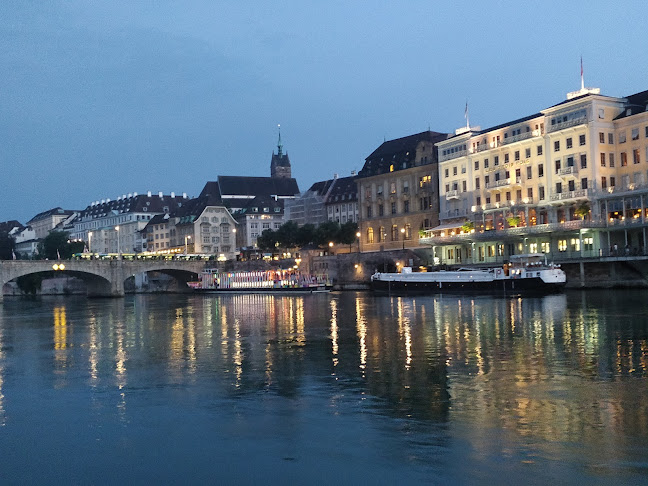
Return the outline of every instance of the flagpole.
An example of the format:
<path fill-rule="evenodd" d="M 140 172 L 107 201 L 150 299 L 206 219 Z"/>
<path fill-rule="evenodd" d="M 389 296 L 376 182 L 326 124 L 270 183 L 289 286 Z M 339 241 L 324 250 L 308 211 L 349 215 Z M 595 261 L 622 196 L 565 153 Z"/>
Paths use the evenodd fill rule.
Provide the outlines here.
<path fill-rule="evenodd" d="M 583 60 L 581 55 L 581 89 L 583 92 L 585 88 L 584 83 L 584 79 L 583 64 Z"/>

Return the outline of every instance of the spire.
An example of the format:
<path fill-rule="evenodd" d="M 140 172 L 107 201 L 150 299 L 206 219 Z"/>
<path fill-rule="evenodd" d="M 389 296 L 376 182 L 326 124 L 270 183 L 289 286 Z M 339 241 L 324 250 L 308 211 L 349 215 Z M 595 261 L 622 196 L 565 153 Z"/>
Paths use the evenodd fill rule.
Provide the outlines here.
<path fill-rule="evenodd" d="M 281 157 L 282 155 L 282 153 L 283 145 L 281 141 L 280 124 L 278 124 L 278 146 L 277 144 L 278 150 L 278 156 Z"/>

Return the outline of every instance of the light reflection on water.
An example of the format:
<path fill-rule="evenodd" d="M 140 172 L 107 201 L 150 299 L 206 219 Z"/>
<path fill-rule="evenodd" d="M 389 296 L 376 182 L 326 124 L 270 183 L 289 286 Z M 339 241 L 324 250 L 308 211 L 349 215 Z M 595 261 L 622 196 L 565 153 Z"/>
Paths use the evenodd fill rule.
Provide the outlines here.
<path fill-rule="evenodd" d="M 243 482 L 272 482 L 260 472 L 271 467 L 278 483 L 288 478 L 309 481 L 336 480 L 336 470 L 354 480 L 399 481 L 498 481 L 504 471 L 510 480 L 543 481 L 587 478 L 589 482 L 637 482 L 648 475 L 648 306 L 640 292 L 566 294 L 532 299 L 463 298 L 448 296 L 376 298 L 370 294 L 356 293 L 303 296 L 237 295 L 198 297 L 174 296 L 136 296 L 122 300 L 46 299 L 39 301 L 6 300 L 0 308 L 0 448 L 17 450 L 7 470 L 16 483 L 64 477 L 76 454 L 94 454 L 94 467 L 77 473 L 81 482 L 102 480 L 114 473 L 111 461 L 118 455 L 125 464 L 124 480 L 153 479 L 161 466 L 167 481 L 206 476 L 217 466 L 223 478 Z M 34 440 L 45 432 L 71 453 L 24 474 L 26 455 L 48 456 L 52 442 Z M 156 460 L 142 460 L 143 450 L 153 450 L 174 465 L 166 469 Z"/>

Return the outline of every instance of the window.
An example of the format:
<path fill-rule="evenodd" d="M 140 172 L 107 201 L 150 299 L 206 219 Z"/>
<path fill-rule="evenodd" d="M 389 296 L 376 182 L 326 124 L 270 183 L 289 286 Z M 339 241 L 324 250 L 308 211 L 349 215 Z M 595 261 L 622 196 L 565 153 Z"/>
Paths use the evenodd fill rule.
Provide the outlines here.
<path fill-rule="evenodd" d="M 614 144 L 614 134 L 612 133 L 608 133 L 608 144 Z"/>
<path fill-rule="evenodd" d="M 561 192 L 562 194 L 562 184 L 561 182 L 557 182 L 556 185 L 556 193 L 560 194 Z"/>
<path fill-rule="evenodd" d="M 560 150 L 560 141 L 555 141 L 554 144 L 554 151 L 556 152 Z"/>
<path fill-rule="evenodd" d="M 648 126 L 646 126 L 645 129 L 645 137 L 648 138 Z"/>
<path fill-rule="evenodd" d="M 371 206 L 367 206 L 366 211 L 366 217 L 369 218 L 367 219 L 372 218 L 372 208 Z"/>
<path fill-rule="evenodd" d="M 378 241 L 380 242 L 384 242 L 385 240 L 385 230 L 383 226 L 380 226 L 379 228 Z"/>
<path fill-rule="evenodd" d="M 367 229 L 367 234 L 366 239 L 367 243 L 371 244 L 374 243 L 374 231 L 371 227 Z"/>
<path fill-rule="evenodd" d="M 500 193 L 496 193 L 495 197 L 495 201 L 498 202 L 502 201 L 501 200 L 501 195 Z"/>
<path fill-rule="evenodd" d="M 539 164 L 538 167 L 538 177 L 543 177 L 544 175 L 544 171 L 543 164 Z"/>
<path fill-rule="evenodd" d="M 626 135 L 625 131 L 623 131 L 619 133 L 619 143 L 625 143 L 626 141 Z"/>
<path fill-rule="evenodd" d="M 601 187 L 602 189 L 606 189 L 607 187 L 607 179 L 605 176 L 601 178 Z"/>
<path fill-rule="evenodd" d="M 462 181 L 462 192 L 466 192 L 467 190 L 467 181 L 463 180 L 465 181 Z"/>
<path fill-rule="evenodd" d="M 391 202 L 391 213 L 392 215 L 396 214 L 397 210 L 396 209 L 396 202 Z"/>
<path fill-rule="evenodd" d="M 567 249 L 567 240 L 563 239 L 559 239 L 561 240 L 558 240 L 558 250 L 561 252 L 565 252 Z"/>
<path fill-rule="evenodd" d="M 484 168 L 488 168 L 489 166 L 489 159 L 484 159 Z M 494 158 L 497 160 L 497 157 Z M 497 163 L 496 164 L 497 166 Z"/>
<path fill-rule="evenodd" d="M 403 181 L 403 192 L 404 194 L 408 194 L 409 192 L 409 182 L 406 180 L 407 181 Z"/>
<path fill-rule="evenodd" d="M 394 170 L 394 164 L 390 164 L 389 168 L 389 172 L 393 172 Z"/>
<path fill-rule="evenodd" d="M 478 176 L 475 180 L 475 189 L 480 189 L 480 179 Z"/>
<path fill-rule="evenodd" d="M 487 187 L 489 184 L 490 180 L 490 176 L 488 175 L 487 174 L 484 178 L 485 184 Z"/>
<path fill-rule="evenodd" d="M 518 150 L 514 152 L 514 159 L 515 161 L 519 161 L 520 159 L 520 151 Z"/>
<path fill-rule="evenodd" d="M 477 160 L 475 160 L 474 165 L 475 170 L 479 170 L 479 161 Z"/>
<path fill-rule="evenodd" d="M 450 191 L 450 186 L 451 185 L 447 184 L 445 186 L 445 191 L 446 193 Z"/>
<path fill-rule="evenodd" d="M 527 158 L 527 159 L 531 157 L 531 150 L 530 148 L 526 148 L 525 151 L 525 158 Z"/>
<path fill-rule="evenodd" d="M 499 165 L 499 156 L 497 155 L 495 156 L 494 157 L 494 164 L 495 166 Z M 489 167 L 488 166 L 486 162 L 485 160 L 485 167 Z"/>
<path fill-rule="evenodd" d="M 447 167 L 445 170 L 445 178 L 448 178 L 449 176 L 449 170 Z"/>
<path fill-rule="evenodd" d="M 405 213 L 409 213 L 409 207 L 410 203 L 409 200 L 407 200 L 403 202 L 403 212 Z"/>
<path fill-rule="evenodd" d="M 615 166 L 615 157 L 614 153 L 610 153 L 608 158 L 609 162 L 609 166 L 610 168 L 614 168 Z"/>
<path fill-rule="evenodd" d="M 560 160 L 556 160 L 555 163 L 555 173 L 558 173 L 561 168 L 561 162 Z"/>
<path fill-rule="evenodd" d="M 478 196 L 476 198 L 476 205 L 479 206 L 481 205 L 481 198 L 482 197 Z"/>
<path fill-rule="evenodd" d="M 543 186 L 539 186 L 538 190 L 539 192 L 539 198 L 540 200 L 544 200 L 545 198 L 545 190 Z"/>
<path fill-rule="evenodd" d="M 517 201 L 521 201 L 522 197 L 522 190 L 520 189 L 516 191 L 516 199 Z"/>
<path fill-rule="evenodd" d="M 530 202 L 533 198 L 533 188 L 528 188 L 527 191 L 527 196 L 529 199 Z"/>
<path fill-rule="evenodd" d="M 610 177 L 610 186 L 613 187 L 615 186 L 615 177 Z"/>
<path fill-rule="evenodd" d="M 600 156 L 600 161 L 601 167 L 606 167 L 606 155 L 605 153 L 601 153 Z"/>
<path fill-rule="evenodd" d="M 384 205 L 380 204 L 379 206 L 378 204 L 378 216 L 384 216 Z"/>
<path fill-rule="evenodd" d="M 542 145 L 538 145 L 537 148 L 537 155 L 539 156 L 543 154 L 543 147 Z"/>
<path fill-rule="evenodd" d="M 398 226 L 394 224 L 391 229 L 391 240 L 394 241 L 398 241 Z"/>
<path fill-rule="evenodd" d="M 580 167 L 582 168 L 586 168 L 587 166 L 587 158 L 586 154 L 581 154 L 580 157 Z"/>
<path fill-rule="evenodd" d="M 637 128 L 633 128 L 631 132 L 631 136 L 632 140 L 638 140 L 639 138 L 639 129 Z"/>
<path fill-rule="evenodd" d="M 572 147 L 572 138 L 570 137 L 566 139 L 566 149 L 571 149 Z"/>
<path fill-rule="evenodd" d="M 500 180 L 501 174 L 500 176 L 500 172 L 496 172 L 495 175 L 495 180 L 496 182 Z"/>
<path fill-rule="evenodd" d="M 623 152 L 620 154 L 621 158 L 621 166 L 623 167 L 627 166 L 627 156 L 626 152 Z"/>
<path fill-rule="evenodd" d="M 410 240 L 412 238 L 411 231 L 411 223 L 410 225 L 409 223 L 405 225 L 405 232 L 404 237 L 406 240 Z"/>
<path fill-rule="evenodd" d="M 581 181 L 581 189 L 587 189 L 588 187 L 588 182 L 587 178 L 582 178 Z"/>
<path fill-rule="evenodd" d="M 382 196 L 383 192 L 383 185 L 381 184 L 377 186 L 377 194 L 378 196 Z M 447 172 L 447 169 L 446 170 Z M 447 178 L 447 175 L 446 176 Z"/>
<path fill-rule="evenodd" d="M 391 182 L 390 187 L 390 193 L 392 194 L 396 194 L 396 182 Z"/>
<path fill-rule="evenodd" d="M 639 164 L 640 162 L 640 154 L 639 149 L 634 149 L 633 152 L 633 163 L 635 164 Z"/>
<path fill-rule="evenodd" d="M 568 191 L 571 192 L 575 191 L 575 182 L 574 180 L 570 180 L 569 182 L 568 180 Z"/>
<path fill-rule="evenodd" d="M 526 169 L 527 175 L 527 179 L 531 179 L 532 177 L 532 168 L 531 166 L 527 166 L 527 171 Z"/>
<path fill-rule="evenodd" d="M 583 133 L 583 135 L 579 135 L 579 144 L 580 146 L 584 146 L 586 143 L 586 137 Z"/>
<path fill-rule="evenodd" d="M 604 144 L 605 142 L 605 136 L 604 132 L 599 132 L 599 143 Z"/>
<path fill-rule="evenodd" d="M 601 107 L 598 111 L 598 118 L 600 119 L 604 119 L 605 115 L 605 110 L 602 108 Z"/>
<path fill-rule="evenodd" d="M 466 166 L 464 165 L 462 165 L 461 169 L 461 173 L 464 174 L 466 173 Z"/>
<path fill-rule="evenodd" d="M 505 164 L 509 163 L 509 155 L 508 153 L 504 155 L 504 162 Z"/>

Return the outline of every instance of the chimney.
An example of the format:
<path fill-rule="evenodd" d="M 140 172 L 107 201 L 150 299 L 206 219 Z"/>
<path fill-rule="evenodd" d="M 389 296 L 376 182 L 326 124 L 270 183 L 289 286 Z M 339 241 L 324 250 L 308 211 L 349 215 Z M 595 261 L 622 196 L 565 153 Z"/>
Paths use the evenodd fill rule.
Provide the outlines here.
<path fill-rule="evenodd" d="M 187 199 L 187 193 L 185 192 L 183 192 L 183 196 L 182 194 L 183 199 Z"/>
<path fill-rule="evenodd" d="M 171 192 L 171 198 L 175 198 L 175 192 Z"/>
<path fill-rule="evenodd" d="M 129 199 L 132 198 L 132 193 L 128 193 L 128 197 Z"/>
<path fill-rule="evenodd" d="M 334 179 L 338 179 L 338 173 L 334 173 L 333 178 Z"/>
<path fill-rule="evenodd" d="M 356 176 L 357 174 L 356 170 L 352 170 L 351 172 L 351 176 Z"/>
<path fill-rule="evenodd" d="M 158 194 L 159 199 L 160 198 L 163 198 L 163 193 L 161 190 Z"/>
<path fill-rule="evenodd" d="M 147 196 L 150 198 L 152 196 L 152 192 L 150 191 L 148 191 Z"/>

